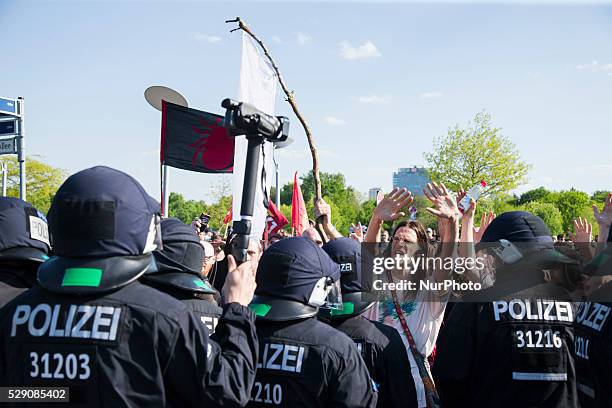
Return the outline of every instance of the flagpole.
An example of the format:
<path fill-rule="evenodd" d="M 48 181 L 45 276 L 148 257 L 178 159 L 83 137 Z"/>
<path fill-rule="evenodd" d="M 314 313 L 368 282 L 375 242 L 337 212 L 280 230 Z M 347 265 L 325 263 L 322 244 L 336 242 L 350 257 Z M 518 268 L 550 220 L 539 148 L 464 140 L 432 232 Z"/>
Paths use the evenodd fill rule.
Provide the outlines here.
<path fill-rule="evenodd" d="M 276 207 L 280 209 L 280 198 L 279 179 L 279 167 L 278 162 L 277 162 L 274 157 L 275 172 L 275 176 L 276 180 L 275 179 L 276 185 Z"/>
<path fill-rule="evenodd" d="M 162 216 L 165 218 L 169 217 L 168 216 L 169 195 L 168 190 L 168 181 L 169 167 L 166 165 L 162 165 L 163 179 L 163 211 Z"/>

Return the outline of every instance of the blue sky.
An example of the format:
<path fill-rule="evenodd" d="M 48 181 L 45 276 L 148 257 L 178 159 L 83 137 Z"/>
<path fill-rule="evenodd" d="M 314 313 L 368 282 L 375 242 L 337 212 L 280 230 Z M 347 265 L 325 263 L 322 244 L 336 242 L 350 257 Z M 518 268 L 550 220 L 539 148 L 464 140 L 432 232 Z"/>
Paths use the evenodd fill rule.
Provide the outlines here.
<path fill-rule="evenodd" d="M 27 151 L 71 172 L 102 163 L 132 173 L 155 198 L 159 195 L 158 159 L 160 115 L 144 101 L 143 92 L 150 85 L 167 85 L 181 92 L 194 108 L 221 113 L 220 100 L 237 95 L 240 57 L 240 33 L 230 34 L 224 20 L 240 15 L 269 46 L 314 133 L 321 155 L 321 170 L 344 173 L 348 182 L 363 193 L 375 185 L 389 190 L 394 169 L 424 163 L 423 152 L 431 149 L 433 137 L 443 135 L 450 126 L 467 124 L 475 113 L 485 108 L 532 166 L 529 183 L 518 191 L 542 185 L 552 189 L 578 188 L 589 192 L 612 187 L 612 4 L 565 4 L 511 5 L 492 2 L 420 4 L 401 2 L 225 3 L 160 1 L 156 2 L 44 2 L 0 0 L 0 32 L 3 67 L 0 77 L 0 96 L 27 98 Z M 289 182 L 295 169 L 302 174 L 312 167 L 304 133 L 280 95 L 276 113 L 290 116 L 294 145 L 280 152 L 281 182 Z M 198 174 L 172 169 L 171 189 L 191 198 L 211 200 L 211 185 L 220 183 L 223 176 Z"/>

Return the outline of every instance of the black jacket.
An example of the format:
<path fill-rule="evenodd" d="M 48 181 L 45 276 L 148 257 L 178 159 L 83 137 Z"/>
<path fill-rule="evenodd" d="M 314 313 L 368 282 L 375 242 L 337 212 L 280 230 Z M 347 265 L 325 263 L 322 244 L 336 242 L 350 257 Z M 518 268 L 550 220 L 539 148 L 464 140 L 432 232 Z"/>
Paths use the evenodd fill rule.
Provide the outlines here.
<path fill-rule="evenodd" d="M 532 287 L 515 291 L 507 291 L 497 286 L 482 291 L 481 296 L 490 296 L 499 300 L 492 302 L 466 302 L 456 304 L 449 317 L 442 328 L 437 344 L 437 354 L 433 369 L 433 375 L 444 407 L 530 407 L 549 408 L 576 407 L 577 403 L 573 351 L 573 323 L 575 312 L 568 294 L 564 289 L 552 284 L 539 284 Z M 496 292 L 504 295 L 497 298 Z"/>
<path fill-rule="evenodd" d="M 35 270 L 33 271 L 27 269 L 21 270 L 0 266 L 0 308 L 22 293 L 24 292 L 34 285 L 36 281 L 35 278 L 36 275 Z"/>
<path fill-rule="evenodd" d="M 347 336 L 313 317 L 297 321 L 281 322 L 257 321 L 257 331 L 260 342 L 260 351 L 255 382 L 248 407 L 263 407 L 272 406 L 297 408 L 336 407 L 351 407 L 370 408 L 376 406 L 377 394 L 366 367 L 354 343 Z"/>
<path fill-rule="evenodd" d="M 189 291 L 172 287 L 167 285 L 163 285 L 149 280 L 144 280 L 144 283 L 157 289 L 171 296 L 185 304 L 197 317 L 208 328 L 209 334 L 213 334 L 218 323 L 223 310 L 217 303 L 213 294 L 204 295 Z"/>
<path fill-rule="evenodd" d="M 376 384 L 379 392 L 377 407 L 398 407 L 409 408 L 418 406 L 415 384 L 411 372 L 409 360 L 405 346 L 398 332 L 393 328 L 381 323 L 369 320 L 361 316 L 355 316 L 347 319 L 329 321 L 332 326 L 349 336 L 356 344 L 373 380 Z"/>
<path fill-rule="evenodd" d="M 577 387 L 581 408 L 602 407 L 609 407 L 612 403 L 612 322 L 612 284 L 607 284 L 591 295 L 589 301 L 580 303 L 576 317 L 575 326 L 575 356 L 577 376 Z"/>
<path fill-rule="evenodd" d="M 247 403 L 254 380 L 258 346 L 252 311 L 237 304 L 226 305 L 217 328 L 219 343 L 210 340 L 206 328 L 182 302 L 137 281 L 103 296 L 72 296 L 55 294 L 36 286 L 14 300 L 0 312 L 0 386 L 70 386 L 70 406 L 97 407 L 167 407 L 239 406 Z"/>

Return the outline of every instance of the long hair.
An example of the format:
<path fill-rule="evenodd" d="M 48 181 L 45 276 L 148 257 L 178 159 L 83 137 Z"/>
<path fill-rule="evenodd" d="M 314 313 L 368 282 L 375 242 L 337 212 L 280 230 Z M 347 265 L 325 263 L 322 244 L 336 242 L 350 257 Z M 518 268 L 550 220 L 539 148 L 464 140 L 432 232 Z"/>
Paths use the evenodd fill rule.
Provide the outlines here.
<path fill-rule="evenodd" d="M 430 247 L 425 228 L 421 222 L 417 221 L 411 221 L 405 220 L 398 223 L 394 228 L 390 238 L 391 242 L 400 228 L 407 227 L 411 229 L 416 232 L 417 238 L 417 243 L 420 251 L 422 251 L 425 255 L 429 256 Z M 391 256 L 391 249 L 392 245 L 388 245 L 387 250 L 386 256 Z"/>
<path fill-rule="evenodd" d="M 400 228 L 407 227 L 415 231 L 417 238 L 418 251 L 415 256 L 421 255 L 427 257 L 432 256 L 432 251 L 433 249 L 428 240 L 425 228 L 421 222 L 404 220 L 396 224 L 390 237 L 391 241 L 387 247 L 384 254 L 385 257 L 392 257 L 392 252 L 393 240 L 397 232 Z M 419 268 L 417 273 L 415 274 L 415 278 L 419 280 L 424 280 L 427 276 L 423 268 Z"/>

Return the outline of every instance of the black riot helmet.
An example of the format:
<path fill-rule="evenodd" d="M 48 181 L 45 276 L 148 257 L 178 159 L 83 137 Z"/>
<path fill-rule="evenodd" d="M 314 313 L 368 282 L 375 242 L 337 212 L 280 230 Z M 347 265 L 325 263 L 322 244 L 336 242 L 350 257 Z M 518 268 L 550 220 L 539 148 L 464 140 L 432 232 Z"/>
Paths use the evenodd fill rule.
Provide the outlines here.
<path fill-rule="evenodd" d="M 193 227 L 185 224 L 176 218 L 168 218 L 161 221 L 161 228 L 163 248 L 153 252 L 157 265 L 157 270 L 152 270 L 144 275 L 144 280 L 155 284 L 196 294 L 212 295 L 216 293 L 207 280 L 202 276 L 201 271 L 205 256 L 205 250 L 200 241 L 198 236 Z"/>
<path fill-rule="evenodd" d="M 527 262 L 531 265 L 544 269 L 561 265 L 574 265 L 578 262 L 566 256 L 554 249 L 552 236 L 549 229 L 541 218 L 528 212 L 522 211 L 510 211 L 497 216 L 486 230 L 480 242 L 476 247 L 477 251 L 484 250 L 492 254 L 505 265 L 522 265 Z M 513 266 L 513 270 L 518 269 Z"/>
<path fill-rule="evenodd" d="M 339 309 L 320 308 L 318 315 L 324 319 L 330 319 L 339 320 L 358 315 L 370 308 L 374 303 L 375 299 L 372 292 L 372 284 L 371 275 L 362 274 L 362 263 L 361 244 L 357 241 L 350 238 L 342 237 L 327 242 L 322 248 L 341 269 L 341 275 L 340 279 L 343 305 L 343 309 Z"/>
<path fill-rule="evenodd" d="M 48 218 L 51 240 L 56 255 L 39 268 L 38 281 L 46 289 L 57 293 L 84 294 L 102 293 L 117 289 L 135 280 L 148 270 L 156 267 L 151 252 L 161 247 L 160 216 L 160 205 L 144 191 L 143 187 L 131 176 L 109 167 L 99 166 L 81 171 L 69 177 L 61 186 L 54 197 Z"/>
<path fill-rule="evenodd" d="M 9 197 L 0 197 L 0 262 L 7 261 L 19 261 L 41 263 L 47 261 L 50 247 L 48 229 L 46 217 L 29 203 L 17 198 Z"/>
<path fill-rule="evenodd" d="M 324 305 L 334 308 L 342 308 L 342 302 L 340 288 L 340 267 L 320 248 L 310 239 L 302 237 L 294 237 L 281 240 L 268 248 L 263 254 L 258 265 L 256 280 L 257 285 L 254 298 L 250 306 L 260 320 L 281 321 L 295 320 L 315 316 L 319 307 Z"/>

